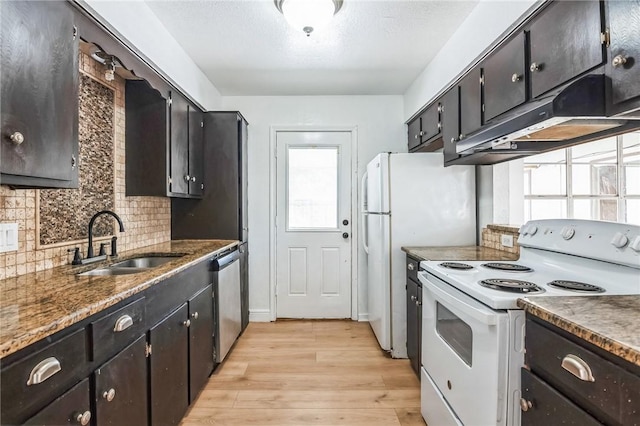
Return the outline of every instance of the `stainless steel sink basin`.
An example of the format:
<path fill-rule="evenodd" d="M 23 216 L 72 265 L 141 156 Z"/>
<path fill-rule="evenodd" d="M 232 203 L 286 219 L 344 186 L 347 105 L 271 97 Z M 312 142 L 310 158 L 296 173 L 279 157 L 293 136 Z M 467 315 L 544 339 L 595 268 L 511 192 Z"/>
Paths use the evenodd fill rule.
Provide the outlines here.
<path fill-rule="evenodd" d="M 142 257 L 134 258 L 115 263 L 109 267 L 111 268 L 153 268 L 162 265 L 175 259 L 181 256 L 150 256 L 146 257 Z"/>
<path fill-rule="evenodd" d="M 101 276 L 124 275 L 133 274 L 145 271 L 151 268 L 136 268 L 130 267 L 126 268 L 110 267 L 100 268 L 77 274 L 77 275 L 82 276 Z"/>

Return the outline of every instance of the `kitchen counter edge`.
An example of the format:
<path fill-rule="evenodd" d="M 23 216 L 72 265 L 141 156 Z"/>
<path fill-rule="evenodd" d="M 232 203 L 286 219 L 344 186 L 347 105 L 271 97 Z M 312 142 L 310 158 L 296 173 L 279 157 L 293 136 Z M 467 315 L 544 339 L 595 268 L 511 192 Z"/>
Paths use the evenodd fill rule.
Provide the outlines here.
<path fill-rule="evenodd" d="M 433 246 L 411 247 L 402 247 L 401 249 L 409 255 L 420 260 L 464 261 L 513 261 L 519 259 L 519 255 L 483 246 L 477 246 Z"/>

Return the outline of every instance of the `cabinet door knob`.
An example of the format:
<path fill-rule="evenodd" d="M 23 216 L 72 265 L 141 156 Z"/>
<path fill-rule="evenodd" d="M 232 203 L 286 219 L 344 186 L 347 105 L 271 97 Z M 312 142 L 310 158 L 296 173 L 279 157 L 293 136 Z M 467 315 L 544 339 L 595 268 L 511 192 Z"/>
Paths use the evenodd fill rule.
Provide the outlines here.
<path fill-rule="evenodd" d="M 541 70 L 541 68 L 540 64 L 536 63 L 537 62 L 532 62 L 530 66 L 530 71 L 532 72 L 536 72 Z"/>
<path fill-rule="evenodd" d="M 198 312 L 197 311 L 195 312 L 191 315 L 192 317 L 193 318 L 197 320 L 199 316 Z"/>
<path fill-rule="evenodd" d="M 191 182 L 196 182 L 196 177 L 195 176 L 191 176 Z"/>
<path fill-rule="evenodd" d="M 102 396 L 107 402 L 112 402 L 115 397 L 116 393 L 115 389 L 112 388 L 107 391 L 104 392 Z"/>
<path fill-rule="evenodd" d="M 532 408 L 533 405 L 532 402 L 527 400 L 523 398 L 521 398 L 520 401 L 520 406 L 522 411 L 525 412 Z"/>
<path fill-rule="evenodd" d="M 415 302 L 416 306 L 420 307 L 422 304 L 419 300 L 416 300 Z"/>
<path fill-rule="evenodd" d="M 411 301 L 416 302 L 417 298 L 413 295 L 410 296 Z"/>
<path fill-rule="evenodd" d="M 61 371 L 61 365 L 59 361 L 54 357 L 50 357 L 41 361 L 34 367 L 30 373 L 27 383 L 28 386 L 39 384 L 45 381 L 60 371 Z"/>
<path fill-rule="evenodd" d="M 519 74 L 515 73 L 514 73 L 511 78 L 511 80 L 514 84 L 515 83 L 521 80 L 521 76 Z"/>
<path fill-rule="evenodd" d="M 184 180 L 188 182 L 189 180 L 190 182 L 191 176 L 187 175 L 186 175 L 184 176 Z"/>
<path fill-rule="evenodd" d="M 183 321 L 182 325 L 188 327 L 190 327 L 191 323 L 192 322 L 188 319 L 185 321 Z"/>
<path fill-rule="evenodd" d="M 415 266 L 411 263 L 410 262 L 407 266 L 407 269 L 411 271 L 415 270 Z"/>
<path fill-rule="evenodd" d="M 627 61 L 627 59 L 625 56 L 621 55 L 617 55 L 613 58 L 612 62 L 612 66 L 615 68 L 625 65 Z"/>
<path fill-rule="evenodd" d="M 86 411 L 82 413 L 78 413 L 74 416 L 77 423 L 83 426 L 87 426 L 89 423 L 91 419 L 91 412 L 87 410 L 88 411 Z"/>
<path fill-rule="evenodd" d="M 23 143 L 25 139 L 23 134 L 19 132 L 14 132 L 14 133 L 10 135 L 10 140 L 17 145 L 19 145 Z"/>

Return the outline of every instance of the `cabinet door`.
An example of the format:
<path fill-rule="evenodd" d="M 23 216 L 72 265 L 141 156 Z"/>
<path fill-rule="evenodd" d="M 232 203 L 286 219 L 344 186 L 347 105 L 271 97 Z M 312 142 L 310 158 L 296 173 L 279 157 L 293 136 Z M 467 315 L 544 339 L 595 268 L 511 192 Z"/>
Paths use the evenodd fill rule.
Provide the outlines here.
<path fill-rule="evenodd" d="M 239 179 L 240 182 L 238 200 L 239 212 L 238 216 L 239 220 L 239 232 L 241 242 L 248 242 L 248 124 L 240 114 L 237 114 L 238 138 L 238 146 L 239 152 L 238 156 L 239 162 L 238 169 L 240 174 Z"/>
<path fill-rule="evenodd" d="M 95 394 L 95 413 L 98 425 L 130 426 L 144 425 L 148 424 L 147 385 L 146 350 L 146 336 L 143 335 L 117 355 L 94 372 Z"/>
<path fill-rule="evenodd" d="M 242 323 L 241 329 L 244 331 L 249 323 L 249 289 L 248 276 L 249 278 L 248 269 L 248 244 L 243 242 L 238 249 L 240 253 L 240 269 L 241 291 L 241 301 Z"/>
<path fill-rule="evenodd" d="M 600 2 L 593 0 L 586 1 L 560 1 L 552 2 L 533 22 L 530 28 L 530 71 L 532 96 L 536 97 L 561 84 L 603 63 L 603 46 L 601 42 L 601 23 Z"/>
<path fill-rule="evenodd" d="M 606 2 L 608 10 L 608 27 L 610 31 L 610 52 L 607 72 L 611 79 L 612 87 L 612 103 L 619 103 L 640 95 L 640 50 L 640 0 L 612 0 Z"/>
<path fill-rule="evenodd" d="M 484 74 L 484 123 L 503 113 L 525 102 L 526 98 L 525 71 L 525 44 L 526 38 L 524 33 L 521 33 L 503 45 L 499 49 L 486 59 L 483 64 Z"/>
<path fill-rule="evenodd" d="M 418 317 L 417 313 L 418 293 L 418 288 L 417 284 L 407 277 L 406 283 L 407 307 L 407 353 L 411 366 L 415 372 L 419 375 L 420 367 L 419 344 L 418 325 L 417 321 Z"/>
<path fill-rule="evenodd" d="M 444 149 L 444 161 L 446 162 L 458 158 L 459 156 L 456 151 L 456 143 L 457 143 L 460 131 L 459 116 L 459 86 L 454 86 L 442 97 L 442 129 Z"/>
<path fill-rule="evenodd" d="M 170 137 L 170 164 L 171 186 L 171 193 L 176 194 L 188 194 L 190 179 L 188 165 L 189 157 L 188 148 L 188 135 L 189 131 L 188 120 L 188 104 L 185 98 L 176 92 L 171 92 L 170 124 L 171 128 Z"/>
<path fill-rule="evenodd" d="M 75 33 L 73 10 L 66 2 L 54 1 L 2 1 L 0 5 L 1 27 L 1 50 L 0 55 L 1 81 L 0 90 L 1 134 L 0 171 L 2 175 L 2 183 L 19 184 L 35 187 L 77 187 L 78 126 L 78 38 Z"/>
<path fill-rule="evenodd" d="M 421 142 L 425 142 L 430 139 L 436 136 L 440 131 L 439 120 L 438 103 L 435 103 L 428 108 L 421 116 L 422 134 Z"/>
<path fill-rule="evenodd" d="M 421 141 L 421 126 L 420 122 L 421 120 L 419 115 L 415 119 L 408 123 L 408 149 L 409 151 L 416 147 L 420 145 Z"/>
<path fill-rule="evenodd" d="M 149 358 L 150 374 L 151 422 L 154 426 L 173 426 L 179 423 L 186 411 L 189 402 L 188 389 L 188 350 L 187 305 L 186 303 L 161 321 L 150 330 L 149 336 L 152 352 Z"/>
<path fill-rule="evenodd" d="M 467 74 L 460 82 L 460 139 L 480 128 L 482 123 L 481 118 L 482 105 L 481 98 L 481 67 L 476 67 Z"/>
<path fill-rule="evenodd" d="M 189 120 L 189 139 L 188 150 L 189 174 L 191 178 L 189 185 L 189 195 L 200 196 L 203 194 L 204 175 L 203 134 L 203 113 L 196 107 L 189 105 L 188 122 Z"/>
<path fill-rule="evenodd" d="M 89 379 L 85 379 L 65 393 L 34 416 L 27 421 L 24 425 L 53 426 L 70 424 L 87 426 L 92 416 L 90 410 Z"/>
<path fill-rule="evenodd" d="M 190 401 L 193 402 L 201 389 L 204 387 L 213 369 L 213 307 L 212 298 L 213 294 L 212 285 L 209 285 L 191 298 L 188 303 L 190 324 L 189 329 L 189 337 L 190 393 Z"/>

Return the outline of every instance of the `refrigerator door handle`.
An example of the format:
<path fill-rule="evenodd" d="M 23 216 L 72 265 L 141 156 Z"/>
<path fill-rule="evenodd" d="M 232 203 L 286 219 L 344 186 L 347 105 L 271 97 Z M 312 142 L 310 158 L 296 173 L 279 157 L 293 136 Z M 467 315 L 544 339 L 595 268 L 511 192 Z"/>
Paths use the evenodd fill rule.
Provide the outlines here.
<path fill-rule="evenodd" d="M 365 253 L 369 253 L 368 241 L 367 232 L 368 227 L 367 224 L 368 220 L 367 203 L 367 192 L 366 194 L 367 186 L 368 172 L 365 172 L 362 178 L 361 185 L 361 206 L 362 218 L 361 222 L 362 234 L 362 242 Z"/>

